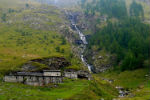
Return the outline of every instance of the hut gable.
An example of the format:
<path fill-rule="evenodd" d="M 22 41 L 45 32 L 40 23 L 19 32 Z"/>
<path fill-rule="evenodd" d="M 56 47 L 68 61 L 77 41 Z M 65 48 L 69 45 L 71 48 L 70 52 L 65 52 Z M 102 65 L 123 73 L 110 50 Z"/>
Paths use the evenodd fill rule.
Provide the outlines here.
<path fill-rule="evenodd" d="M 59 70 L 44 70 L 43 72 L 43 76 L 55 76 L 56 77 L 61 76 L 61 71 Z"/>
<path fill-rule="evenodd" d="M 64 75 L 65 77 L 73 79 L 77 79 L 77 75 L 78 77 L 77 72 L 65 72 Z"/>
<path fill-rule="evenodd" d="M 21 76 L 43 76 L 43 73 L 37 72 L 18 72 L 14 75 Z"/>

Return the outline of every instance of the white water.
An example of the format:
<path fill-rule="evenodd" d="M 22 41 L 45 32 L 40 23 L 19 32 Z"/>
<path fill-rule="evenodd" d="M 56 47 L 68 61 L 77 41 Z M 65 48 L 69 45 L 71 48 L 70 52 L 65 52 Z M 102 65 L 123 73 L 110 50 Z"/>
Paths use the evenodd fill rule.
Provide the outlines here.
<path fill-rule="evenodd" d="M 86 46 L 88 43 L 84 34 L 78 29 L 76 24 L 75 23 L 74 19 L 72 19 L 74 18 L 70 19 L 72 26 L 74 26 L 74 27 L 78 34 L 80 38 L 83 42 L 83 47 L 82 51 L 81 56 L 80 56 L 82 61 L 85 65 L 86 66 L 87 66 L 89 71 L 92 72 L 92 65 L 88 64 L 86 61 L 86 59 L 85 59 L 83 54 L 85 49 L 86 49 Z M 71 16 L 73 17 L 72 13 Z"/>

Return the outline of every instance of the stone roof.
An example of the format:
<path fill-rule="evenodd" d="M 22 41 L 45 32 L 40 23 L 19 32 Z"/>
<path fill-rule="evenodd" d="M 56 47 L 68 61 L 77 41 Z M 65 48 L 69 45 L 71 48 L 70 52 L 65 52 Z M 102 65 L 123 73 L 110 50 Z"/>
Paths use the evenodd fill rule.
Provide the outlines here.
<path fill-rule="evenodd" d="M 17 72 L 16 75 L 23 76 L 43 76 L 43 73 L 37 72 Z"/>
<path fill-rule="evenodd" d="M 61 70 L 43 70 L 43 72 L 61 72 Z"/>

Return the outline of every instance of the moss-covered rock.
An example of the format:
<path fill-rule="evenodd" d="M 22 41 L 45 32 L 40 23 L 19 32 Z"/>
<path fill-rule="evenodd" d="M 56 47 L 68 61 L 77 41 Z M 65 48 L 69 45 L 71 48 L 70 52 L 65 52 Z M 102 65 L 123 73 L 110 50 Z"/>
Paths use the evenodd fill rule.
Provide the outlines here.
<path fill-rule="evenodd" d="M 70 62 L 68 62 L 65 58 L 61 57 L 52 57 L 50 58 L 44 58 L 31 60 L 24 64 L 21 69 L 23 71 L 40 71 L 48 69 L 49 70 L 54 70 L 63 69 L 68 66 L 71 65 Z"/>

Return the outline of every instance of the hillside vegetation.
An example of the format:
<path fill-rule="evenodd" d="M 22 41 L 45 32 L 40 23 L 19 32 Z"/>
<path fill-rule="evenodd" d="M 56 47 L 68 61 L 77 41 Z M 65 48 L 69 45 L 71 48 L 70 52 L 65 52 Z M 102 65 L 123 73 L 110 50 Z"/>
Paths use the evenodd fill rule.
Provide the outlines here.
<path fill-rule="evenodd" d="M 149 100 L 150 96 L 149 86 L 150 82 L 149 80 L 150 52 L 150 45 L 149 47 L 150 39 L 150 26 L 148 23 L 150 10 L 146 8 L 149 8 L 149 4 L 141 0 L 82 0 L 81 6 L 85 17 L 86 21 L 82 20 L 83 22 L 88 24 L 88 28 L 83 29 L 84 32 L 92 30 L 88 39 L 89 44 L 85 54 L 89 63 L 93 64 L 97 72 L 96 77 L 98 77 L 106 82 L 109 82 L 109 80 L 113 80 L 111 84 L 113 86 L 120 86 L 130 91 L 129 95 L 122 98 L 117 98 L 120 100 Z M 107 68 L 111 70 L 103 72 L 103 67 L 105 71 Z M 113 61 L 115 63 L 109 63 Z"/>
<path fill-rule="evenodd" d="M 117 60 L 116 64 L 118 65 L 118 63 L 122 62 L 121 65 L 121 70 L 128 70 L 126 69 L 132 70 L 138 68 L 148 67 L 147 63 L 150 56 L 150 50 L 149 46 L 150 38 L 150 27 L 147 25 L 142 24 L 139 20 L 130 18 L 132 19 L 127 19 L 122 22 L 113 24 L 112 23 L 108 23 L 108 25 L 103 29 L 99 31 L 90 38 L 90 43 L 89 48 L 91 48 L 91 46 L 96 45 L 98 46 L 98 49 L 104 49 L 112 53 L 112 54 L 116 54 L 117 58 Z"/>
<path fill-rule="evenodd" d="M 81 2 L 70 0 L 64 0 L 68 3 L 62 2 L 57 2 L 46 0 L 0 0 L 0 100 L 72 100 L 149 100 L 150 96 L 150 77 L 149 72 L 150 60 L 150 25 L 146 23 L 150 20 L 150 6 L 141 0 L 81 0 Z M 50 69 L 54 67 L 78 70 L 87 69 L 82 63 L 80 58 L 73 52 L 72 47 L 78 54 L 83 47 L 79 45 L 73 45 L 72 43 L 79 38 L 75 32 L 70 28 L 68 28 L 69 22 L 64 14 L 63 7 L 67 9 L 71 9 L 75 14 L 77 22 L 77 27 L 82 30 L 84 34 L 91 34 L 87 38 L 88 44 L 84 53 L 88 63 L 94 65 L 96 73 L 91 73 L 92 77 L 92 80 L 76 79 L 63 78 L 63 83 L 57 84 L 50 84 L 42 86 L 30 86 L 19 83 L 11 83 L 3 82 L 3 76 L 9 72 L 17 71 L 25 64 L 29 64 L 36 67 L 33 69 L 27 70 L 28 72 L 41 71 L 44 69 Z M 120 94 L 117 88 L 119 86 L 130 93 L 124 97 L 118 97 Z M 53 66 L 49 68 L 47 64 L 50 58 L 54 59 L 51 64 Z M 50 3 L 54 5 L 46 5 Z M 64 65 L 64 61 L 68 62 Z M 64 66 L 60 65 L 63 62 Z M 57 6 L 62 7 L 62 8 L 55 7 Z M 60 62 L 61 59 L 65 60 Z M 64 67 L 66 65 L 69 67 Z"/>
<path fill-rule="evenodd" d="M 149 65 L 149 60 L 148 60 L 150 56 L 150 49 L 149 45 L 150 41 L 150 26 L 143 23 L 144 15 L 144 9 L 142 5 L 138 2 L 134 0 L 129 4 L 129 7 L 125 5 L 128 5 L 128 2 L 125 0 L 114 0 L 116 1 L 108 0 L 94 0 L 90 1 L 86 0 L 83 0 L 82 4 L 81 4 L 83 9 L 84 9 L 85 16 L 89 16 L 96 20 L 95 25 L 96 26 L 100 26 L 105 25 L 102 27 L 96 27 L 95 30 L 95 34 L 92 34 L 89 40 L 89 51 L 92 50 L 96 49 L 96 51 L 99 51 L 104 50 L 110 53 L 110 54 L 114 54 L 115 58 L 116 58 L 115 63 L 116 61 L 115 66 L 121 66 L 116 68 L 123 70 L 121 71 L 127 70 L 131 70 L 139 68 L 148 67 Z M 107 20 L 103 21 L 103 16 Z"/>
<path fill-rule="evenodd" d="M 18 0 L 12 2 L 12 0 L 2 0 L 0 3 L 4 5 L 0 7 L 0 59 L 0 71 L 4 73 L 5 71 L 12 70 L 16 70 L 23 64 L 28 61 L 32 59 L 46 57 L 52 57 L 56 56 L 61 57 L 59 56 L 64 57 L 72 63 L 73 64 L 69 67 L 71 68 L 75 68 L 79 69 L 82 65 L 79 59 L 73 56 L 71 48 L 70 43 L 67 42 L 65 38 L 62 34 L 60 34 L 61 27 L 66 21 L 62 12 L 57 8 L 52 6 L 42 5 L 36 2 L 26 1 L 22 0 L 22 1 Z"/>

